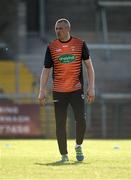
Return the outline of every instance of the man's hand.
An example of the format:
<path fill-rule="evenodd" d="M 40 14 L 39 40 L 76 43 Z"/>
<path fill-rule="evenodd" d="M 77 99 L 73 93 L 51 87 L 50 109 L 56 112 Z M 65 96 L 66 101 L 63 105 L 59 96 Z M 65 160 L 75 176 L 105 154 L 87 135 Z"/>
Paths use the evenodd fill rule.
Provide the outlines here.
<path fill-rule="evenodd" d="M 40 104 L 40 105 L 44 105 L 45 103 L 45 90 L 40 90 L 38 97 Z"/>
<path fill-rule="evenodd" d="M 87 93 L 87 100 L 89 104 L 93 103 L 95 98 L 95 92 L 94 88 L 88 88 Z"/>

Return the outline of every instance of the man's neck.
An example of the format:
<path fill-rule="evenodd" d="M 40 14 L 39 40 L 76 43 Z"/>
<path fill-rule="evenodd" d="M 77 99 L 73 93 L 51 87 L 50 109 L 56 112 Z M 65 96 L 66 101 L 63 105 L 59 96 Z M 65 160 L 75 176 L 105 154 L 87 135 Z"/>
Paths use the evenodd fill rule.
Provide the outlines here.
<path fill-rule="evenodd" d="M 71 37 L 70 34 L 68 35 L 62 39 L 58 39 L 63 42 L 69 41 Z"/>

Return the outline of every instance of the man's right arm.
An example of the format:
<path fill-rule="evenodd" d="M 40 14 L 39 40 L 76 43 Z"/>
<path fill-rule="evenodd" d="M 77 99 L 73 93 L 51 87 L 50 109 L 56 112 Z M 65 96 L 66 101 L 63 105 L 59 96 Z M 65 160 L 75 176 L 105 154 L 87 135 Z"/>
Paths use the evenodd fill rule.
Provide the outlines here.
<path fill-rule="evenodd" d="M 41 74 L 40 81 L 40 87 L 39 94 L 38 98 L 41 105 L 43 105 L 45 101 L 46 91 L 47 84 L 49 76 L 50 70 L 50 68 L 46 68 L 44 67 Z"/>
<path fill-rule="evenodd" d="M 50 70 L 50 69 L 53 65 L 53 63 L 49 47 L 49 45 L 46 50 L 44 62 L 44 67 L 41 74 L 40 81 L 40 87 L 38 99 L 39 99 L 41 105 L 43 105 L 45 101 L 46 89 L 49 76 Z"/>

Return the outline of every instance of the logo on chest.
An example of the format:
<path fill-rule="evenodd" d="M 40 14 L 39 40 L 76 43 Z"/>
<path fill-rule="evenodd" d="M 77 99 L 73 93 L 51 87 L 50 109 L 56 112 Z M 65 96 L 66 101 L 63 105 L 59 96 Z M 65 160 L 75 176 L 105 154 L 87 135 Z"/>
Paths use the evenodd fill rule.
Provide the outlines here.
<path fill-rule="evenodd" d="M 62 55 L 58 58 L 60 62 L 64 64 L 69 63 L 75 61 L 76 58 L 75 55 L 69 54 L 66 54 Z"/>

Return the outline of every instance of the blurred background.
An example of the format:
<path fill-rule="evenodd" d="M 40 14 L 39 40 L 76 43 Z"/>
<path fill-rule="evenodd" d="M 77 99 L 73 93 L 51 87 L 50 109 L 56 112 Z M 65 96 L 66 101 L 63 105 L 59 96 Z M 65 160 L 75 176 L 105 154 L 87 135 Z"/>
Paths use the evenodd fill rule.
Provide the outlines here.
<path fill-rule="evenodd" d="M 47 91 L 47 102 L 45 107 L 40 107 L 37 99 L 39 88 L 39 80 L 44 61 L 45 50 L 48 43 L 55 38 L 54 27 L 56 20 L 63 17 L 68 19 L 71 23 L 72 30 L 71 34 L 85 40 L 88 46 L 94 67 L 96 76 L 96 99 L 94 105 L 89 105 L 85 102 L 86 119 L 87 125 L 86 138 L 123 138 L 131 138 L 131 22 L 131 0 L 111 0 L 37 0 L 1 0 L 0 3 L 0 138 L 55 138 L 55 127 L 54 110 L 52 101 L 51 84 L 51 77 L 49 81 Z M 75 122 L 71 108 L 69 106 L 68 121 L 67 126 L 68 138 L 75 138 Z M 85 92 L 87 87 L 87 83 L 85 79 Z"/>

